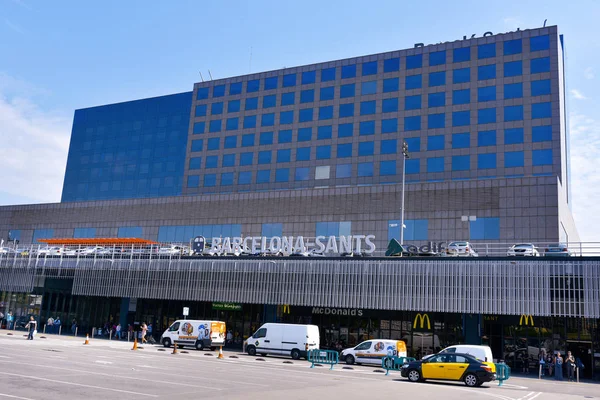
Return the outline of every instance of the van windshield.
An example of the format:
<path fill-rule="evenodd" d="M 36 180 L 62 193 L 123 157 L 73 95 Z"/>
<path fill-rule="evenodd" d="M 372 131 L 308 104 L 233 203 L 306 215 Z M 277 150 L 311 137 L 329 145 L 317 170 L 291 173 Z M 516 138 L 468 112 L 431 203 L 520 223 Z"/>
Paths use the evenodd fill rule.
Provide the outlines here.
<path fill-rule="evenodd" d="M 180 324 L 181 323 L 177 322 L 173 324 L 169 329 L 170 332 L 177 331 L 178 331 Z"/>

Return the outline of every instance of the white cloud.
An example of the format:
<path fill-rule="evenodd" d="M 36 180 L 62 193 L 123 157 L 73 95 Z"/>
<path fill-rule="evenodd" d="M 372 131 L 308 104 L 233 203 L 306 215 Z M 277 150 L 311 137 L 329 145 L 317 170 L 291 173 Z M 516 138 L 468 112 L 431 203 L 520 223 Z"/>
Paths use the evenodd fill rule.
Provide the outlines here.
<path fill-rule="evenodd" d="M 591 67 L 589 67 L 584 70 L 584 77 L 589 80 L 594 79 L 595 75 L 594 69 Z"/>
<path fill-rule="evenodd" d="M 3 197 L 0 195 L 0 202 L 4 204 L 12 204 L 21 202 L 25 199 L 31 199 L 38 202 L 54 202 L 60 200 L 69 142 L 71 120 L 55 111 L 43 111 L 35 102 L 35 97 L 45 91 L 36 89 L 34 86 L 0 72 L 0 152 Z"/>
<path fill-rule="evenodd" d="M 582 241 L 591 242 L 600 242 L 600 232 L 598 228 L 600 224 L 600 210 L 597 205 L 600 198 L 600 163 L 595 162 L 600 154 L 600 122 L 594 119 L 578 113 L 572 113 L 569 117 L 571 140 L 571 179 L 573 212 L 579 234 Z"/>
<path fill-rule="evenodd" d="M 571 89 L 570 92 L 571 96 L 575 99 L 580 100 L 586 100 L 589 99 L 578 90 L 576 89 Z"/>

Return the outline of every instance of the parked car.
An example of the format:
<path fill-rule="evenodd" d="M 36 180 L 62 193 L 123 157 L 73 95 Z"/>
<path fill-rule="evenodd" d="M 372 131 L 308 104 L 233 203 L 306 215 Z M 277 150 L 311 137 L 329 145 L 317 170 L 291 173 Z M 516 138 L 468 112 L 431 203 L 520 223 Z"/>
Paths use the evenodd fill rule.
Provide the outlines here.
<path fill-rule="evenodd" d="M 170 255 L 168 256 L 177 255 L 182 255 L 186 256 L 191 254 L 191 250 L 190 248 L 186 246 L 176 245 L 172 245 L 169 247 L 163 247 L 159 248 L 158 253 L 160 255 Z"/>
<path fill-rule="evenodd" d="M 447 256 L 457 256 L 474 257 L 478 257 L 478 254 L 470 242 L 466 241 L 456 241 L 448 244 L 446 251 Z"/>
<path fill-rule="evenodd" d="M 65 250 L 63 247 L 51 246 L 46 246 L 48 247 L 41 248 L 37 250 L 36 254 L 43 257 L 48 256 L 59 256 L 64 254 Z"/>
<path fill-rule="evenodd" d="M 6 247 L 0 247 L 0 256 L 3 255 L 13 255 L 13 256 L 18 253 L 14 250 L 14 249 Z"/>
<path fill-rule="evenodd" d="M 259 354 L 266 356 L 267 354 L 284 355 L 290 355 L 295 361 L 301 357 L 307 357 L 308 350 L 319 349 L 320 343 L 319 328 L 315 325 L 285 324 L 277 323 L 265 323 L 249 338 L 245 342 L 245 348 L 247 353 L 252 356 Z"/>
<path fill-rule="evenodd" d="M 565 243 L 552 243 L 547 245 L 545 249 L 544 256 L 548 257 L 549 256 L 568 257 L 572 255 L 567 246 Z"/>
<path fill-rule="evenodd" d="M 539 257 L 540 255 L 537 248 L 534 244 L 528 243 L 523 243 L 521 244 L 516 244 L 509 248 L 507 252 L 507 256 L 526 256 Z"/>

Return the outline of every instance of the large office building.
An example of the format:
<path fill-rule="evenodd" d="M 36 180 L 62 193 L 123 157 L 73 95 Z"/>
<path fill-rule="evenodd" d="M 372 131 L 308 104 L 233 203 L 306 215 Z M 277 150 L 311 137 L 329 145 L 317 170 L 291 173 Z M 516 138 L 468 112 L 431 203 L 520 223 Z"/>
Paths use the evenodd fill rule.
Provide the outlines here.
<path fill-rule="evenodd" d="M 186 242 L 195 237 L 375 236 L 376 255 L 382 255 L 390 238 L 400 239 L 402 211 L 405 217 L 404 242 L 417 245 L 470 239 L 482 255 L 491 247 L 499 251 L 490 255 L 506 255 L 507 243 L 579 242 L 571 211 L 568 131 L 565 92 L 564 43 L 555 26 L 457 40 L 396 51 L 197 83 L 192 92 L 76 110 L 61 203 L 0 207 L 0 238 L 27 244 L 50 238 L 140 238 L 163 242 Z M 586 375 L 600 374 L 600 313 L 599 260 L 591 258 L 512 260 L 491 257 L 468 260 L 448 259 L 241 259 L 59 259 L 30 257 L 0 258 L 0 311 L 76 319 L 85 332 L 112 320 L 125 324 L 141 320 L 154 321 L 157 332 L 165 328 L 189 306 L 190 316 L 225 319 L 237 345 L 264 321 L 318 323 L 323 346 L 350 345 L 367 338 L 405 339 L 413 356 L 459 342 L 491 344 L 495 357 L 520 367 L 526 358 L 535 366 L 539 351 L 574 350 L 588 367 Z M 402 152 L 406 142 L 408 158 Z"/>

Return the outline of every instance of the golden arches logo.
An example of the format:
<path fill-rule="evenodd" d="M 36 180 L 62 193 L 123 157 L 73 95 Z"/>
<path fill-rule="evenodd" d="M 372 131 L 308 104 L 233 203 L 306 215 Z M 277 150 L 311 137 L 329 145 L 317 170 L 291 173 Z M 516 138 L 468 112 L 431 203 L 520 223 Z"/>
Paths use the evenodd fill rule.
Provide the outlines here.
<path fill-rule="evenodd" d="M 426 321 L 427 325 L 427 329 L 430 330 L 431 328 L 430 319 L 428 315 L 429 314 L 424 314 L 418 313 L 415 317 L 414 321 L 413 322 L 413 329 L 417 327 L 418 326 L 418 322 L 420 319 L 420 328 L 423 329 Z"/>
<path fill-rule="evenodd" d="M 534 326 L 534 320 L 532 315 L 530 315 L 522 314 L 520 317 L 519 325 L 522 326 L 524 320 L 524 325 L 527 326 L 529 325 L 529 321 L 531 326 Z"/>
<path fill-rule="evenodd" d="M 282 314 L 290 314 L 291 311 L 290 306 L 289 304 L 284 304 L 282 307 Z"/>

